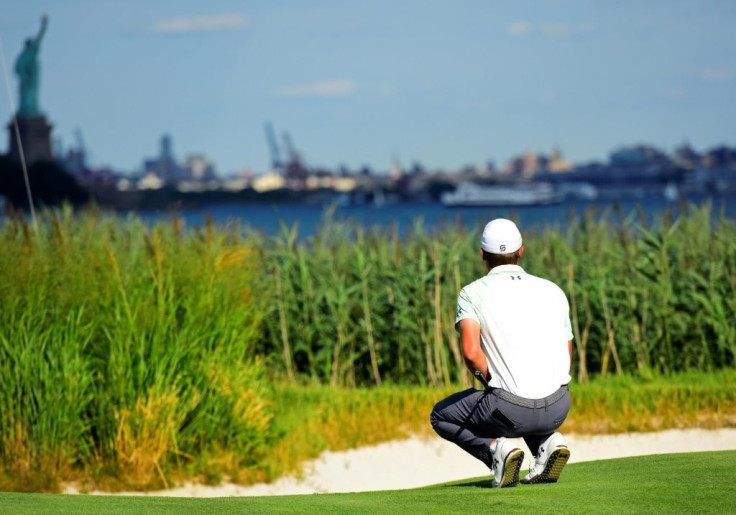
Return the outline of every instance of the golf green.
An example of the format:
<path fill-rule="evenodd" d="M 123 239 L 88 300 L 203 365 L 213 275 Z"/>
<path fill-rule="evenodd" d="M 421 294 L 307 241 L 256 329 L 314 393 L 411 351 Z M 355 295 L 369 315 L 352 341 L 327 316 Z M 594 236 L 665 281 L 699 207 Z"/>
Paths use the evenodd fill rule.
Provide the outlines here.
<path fill-rule="evenodd" d="M 475 478 L 416 489 L 345 494 L 318 494 L 291 496 L 223 498 L 208 499 L 4 493 L 0 494 L 0 509 L 7 513 L 204 513 L 440 513 L 444 514 L 499 513 L 736 513 L 736 483 L 733 478 L 736 467 L 736 451 L 659 455 L 598 461 L 567 465 L 559 483 L 491 490 L 489 477 Z"/>

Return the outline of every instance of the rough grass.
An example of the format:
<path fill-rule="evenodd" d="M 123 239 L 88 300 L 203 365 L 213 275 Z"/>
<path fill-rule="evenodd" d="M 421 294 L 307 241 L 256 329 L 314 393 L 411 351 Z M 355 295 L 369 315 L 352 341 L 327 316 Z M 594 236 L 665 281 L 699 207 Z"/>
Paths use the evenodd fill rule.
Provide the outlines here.
<path fill-rule="evenodd" d="M 165 475 L 168 486 L 172 486 L 189 479 L 211 484 L 227 481 L 246 484 L 273 480 L 286 474 L 299 474 L 304 463 L 326 450 L 340 451 L 412 436 L 433 436 L 429 421 L 430 410 L 436 402 L 461 387 L 444 387 L 440 388 L 387 385 L 380 388 L 364 389 L 332 388 L 318 385 L 302 386 L 287 384 L 274 384 L 271 411 L 275 414 L 263 439 L 272 443 L 258 460 L 244 466 L 235 462 L 224 448 L 218 456 L 203 457 L 199 471 L 175 470 Z M 681 428 L 736 427 L 736 370 L 729 369 L 707 374 L 697 372 L 644 378 L 632 376 L 597 378 L 587 383 L 572 383 L 572 410 L 561 430 L 566 433 L 602 434 L 632 431 L 642 432 Z M 117 480 L 116 471 L 98 471 L 94 474 L 81 469 L 66 475 L 83 488 L 113 491 L 132 487 Z M 63 478 L 39 478 L 35 486 L 20 476 L 0 475 L 0 490 L 55 491 L 45 486 Z M 137 484 L 139 490 L 165 487 L 153 466 L 145 468 L 156 482 L 147 485 Z M 144 460 L 131 450 L 130 459 Z M 207 467 L 213 461 L 218 467 Z M 226 472 L 237 469 L 237 475 Z M 137 425 L 139 432 L 147 429 Z"/>
<path fill-rule="evenodd" d="M 198 499 L 147 497 L 112 497 L 29 494 L 0 494 L 0 507 L 10 513 L 26 514 L 49 513 L 107 513 L 220 513 L 224 512 L 261 513 L 367 513 L 371 514 L 420 513 L 460 514 L 481 513 L 731 513 L 736 510 L 736 484 L 729 473 L 736 459 L 736 451 L 723 452 L 659 455 L 609 460 L 567 465 L 558 484 L 521 486 L 509 489 L 491 489 L 489 477 L 481 477 L 416 489 L 345 494 L 328 494 L 289 496 Z"/>
<path fill-rule="evenodd" d="M 710 429 L 736 426 L 736 369 L 725 369 L 717 372 L 707 373 L 692 372 L 677 374 L 642 377 L 625 376 L 598 378 L 586 384 L 571 383 L 571 414 L 563 426 L 564 431 L 582 434 L 606 434 L 632 431 L 645 432 L 681 428 L 699 428 Z"/>

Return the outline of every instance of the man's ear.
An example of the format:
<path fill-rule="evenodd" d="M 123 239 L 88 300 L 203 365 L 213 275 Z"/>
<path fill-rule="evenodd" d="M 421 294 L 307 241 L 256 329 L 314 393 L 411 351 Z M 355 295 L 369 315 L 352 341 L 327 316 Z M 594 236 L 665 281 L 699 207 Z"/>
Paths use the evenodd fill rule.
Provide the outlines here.
<path fill-rule="evenodd" d="M 519 248 L 518 255 L 520 260 L 524 252 L 525 248 L 523 245 Z"/>

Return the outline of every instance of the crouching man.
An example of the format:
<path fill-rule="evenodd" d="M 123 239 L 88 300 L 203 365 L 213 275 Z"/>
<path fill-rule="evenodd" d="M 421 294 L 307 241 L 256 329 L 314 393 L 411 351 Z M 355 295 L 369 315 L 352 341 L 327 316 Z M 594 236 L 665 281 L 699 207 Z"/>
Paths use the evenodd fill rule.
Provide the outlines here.
<path fill-rule="evenodd" d="M 457 304 L 456 327 L 460 334 L 465 363 L 471 372 L 488 386 L 483 390 L 469 389 L 452 395 L 436 404 L 431 414 L 431 426 L 443 438 L 456 444 L 492 469 L 494 487 L 512 487 L 518 485 L 524 452 L 507 438 L 522 437 L 534 456 L 533 466 L 522 482 L 530 484 L 556 482 L 571 454 L 562 435 L 555 430 L 564 422 L 570 407 L 569 389 L 572 337 L 568 301 L 563 291 L 552 282 L 526 273 L 518 263 L 524 252 L 521 235 L 515 223 L 505 219 L 494 219 L 485 226 L 481 239 L 481 255 L 488 271 L 487 275 L 464 287 L 459 294 Z"/>

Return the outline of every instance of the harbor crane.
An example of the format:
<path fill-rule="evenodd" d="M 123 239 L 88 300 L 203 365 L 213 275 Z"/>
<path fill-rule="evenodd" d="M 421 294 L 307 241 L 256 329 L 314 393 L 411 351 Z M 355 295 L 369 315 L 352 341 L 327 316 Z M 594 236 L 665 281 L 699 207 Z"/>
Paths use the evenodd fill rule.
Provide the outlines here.
<path fill-rule="evenodd" d="M 273 128 L 272 124 L 269 122 L 265 122 L 264 127 L 271 157 L 271 165 L 273 170 L 283 174 L 283 164 L 281 160 L 280 152 Z"/>
<path fill-rule="evenodd" d="M 267 141 L 271 157 L 272 169 L 284 176 L 287 180 L 291 181 L 300 186 L 303 186 L 309 174 L 309 170 L 304 164 L 299 154 L 295 148 L 288 132 L 283 133 L 283 147 L 285 151 L 286 159 L 282 159 L 282 152 L 278 144 L 272 124 L 267 121 L 264 125 Z"/>

